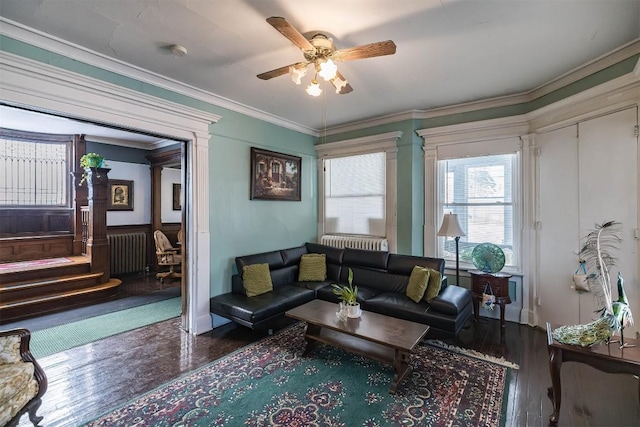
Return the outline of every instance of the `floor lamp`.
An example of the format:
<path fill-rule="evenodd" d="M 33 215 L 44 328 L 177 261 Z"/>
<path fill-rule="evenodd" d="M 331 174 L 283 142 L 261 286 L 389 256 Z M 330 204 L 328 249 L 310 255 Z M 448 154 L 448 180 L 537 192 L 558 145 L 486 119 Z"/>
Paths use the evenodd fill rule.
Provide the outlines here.
<path fill-rule="evenodd" d="M 459 240 L 461 236 L 465 236 L 465 234 L 462 230 L 459 223 L 457 214 L 450 213 L 444 215 L 442 224 L 438 232 L 438 236 L 455 237 L 456 253 L 456 285 L 460 286 L 459 271 Z"/>

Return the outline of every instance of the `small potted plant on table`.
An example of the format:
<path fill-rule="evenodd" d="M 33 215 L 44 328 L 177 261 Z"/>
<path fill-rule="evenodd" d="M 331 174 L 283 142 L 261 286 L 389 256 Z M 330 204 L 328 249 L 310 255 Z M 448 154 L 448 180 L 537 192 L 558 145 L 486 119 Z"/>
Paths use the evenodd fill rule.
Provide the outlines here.
<path fill-rule="evenodd" d="M 347 312 L 347 317 L 352 318 L 356 318 L 360 317 L 361 313 L 360 305 L 357 301 L 358 287 L 352 285 L 353 273 L 351 269 L 349 269 L 348 280 L 348 285 L 344 285 L 332 284 L 334 294 L 338 296 L 342 302 L 341 301 L 340 313 L 345 307 Z"/>

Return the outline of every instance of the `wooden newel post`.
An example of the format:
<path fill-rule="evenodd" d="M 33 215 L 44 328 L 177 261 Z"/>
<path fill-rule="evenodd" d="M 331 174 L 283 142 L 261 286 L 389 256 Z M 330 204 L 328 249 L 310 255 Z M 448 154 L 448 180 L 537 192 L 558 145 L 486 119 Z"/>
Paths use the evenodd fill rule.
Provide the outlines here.
<path fill-rule="evenodd" d="M 75 196 L 73 205 L 75 209 L 74 218 L 74 229 L 73 252 L 75 256 L 83 254 L 84 250 L 83 239 L 82 207 L 87 205 L 87 184 L 80 184 L 83 174 L 79 172 L 71 172 L 73 179 Z"/>
<path fill-rule="evenodd" d="M 107 168 L 86 168 L 85 172 L 87 176 L 86 182 L 88 189 L 89 220 L 87 234 L 87 256 L 89 256 L 91 261 L 91 273 L 104 272 L 100 283 L 105 283 L 109 281 L 110 277 L 110 255 L 109 244 L 107 238 L 107 228 L 106 221 L 108 190 L 108 172 L 111 170 Z"/>

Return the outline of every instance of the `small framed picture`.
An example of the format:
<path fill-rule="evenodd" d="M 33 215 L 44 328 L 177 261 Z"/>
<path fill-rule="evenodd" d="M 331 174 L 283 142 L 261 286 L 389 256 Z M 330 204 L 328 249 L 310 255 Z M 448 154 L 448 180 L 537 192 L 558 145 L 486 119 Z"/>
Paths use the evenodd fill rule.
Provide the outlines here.
<path fill-rule="evenodd" d="M 133 201 L 133 181 L 110 179 L 108 183 L 108 193 L 107 210 L 127 210 L 132 211 L 134 210 Z"/>
<path fill-rule="evenodd" d="M 297 201 L 301 201 L 301 157 L 294 156 L 251 147 L 251 156 L 250 199 Z"/>
<path fill-rule="evenodd" d="M 181 184 L 177 183 L 173 183 L 173 210 L 181 210 L 182 208 L 182 199 Z"/>

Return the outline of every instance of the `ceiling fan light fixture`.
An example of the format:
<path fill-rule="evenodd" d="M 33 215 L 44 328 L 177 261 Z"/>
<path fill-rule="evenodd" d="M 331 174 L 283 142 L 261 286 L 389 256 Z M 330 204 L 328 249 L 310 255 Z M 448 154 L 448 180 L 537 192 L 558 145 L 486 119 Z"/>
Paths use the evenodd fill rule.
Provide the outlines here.
<path fill-rule="evenodd" d="M 332 84 L 334 85 L 337 94 L 340 94 L 343 88 L 347 86 L 348 83 L 347 83 L 346 79 L 342 79 L 342 78 L 336 75 L 332 80 Z"/>
<path fill-rule="evenodd" d="M 309 85 L 306 89 L 306 92 L 310 95 L 316 97 L 320 96 L 322 92 L 322 90 L 317 80 L 314 77 L 314 79 Z"/>
<path fill-rule="evenodd" d="M 326 81 L 329 81 L 336 77 L 337 69 L 337 65 L 330 59 L 323 59 L 318 60 L 319 66 L 319 70 L 318 74 Z"/>
<path fill-rule="evenodd" d="M 289 67 L 289 71 L 291 76 L 292 81 L 296 84 L 299 85 L 301 84 L 301 80 L 306 74 L 307 73 L 306 66 L 297 65 L 293 65 Z"/>

